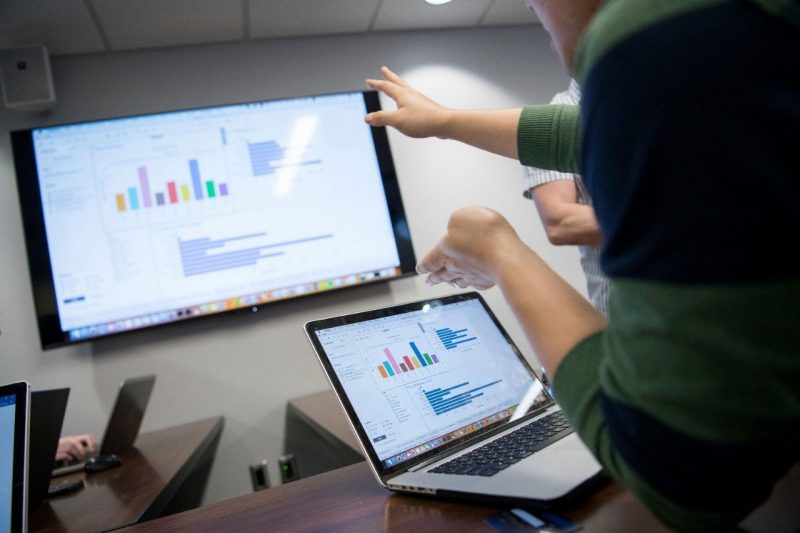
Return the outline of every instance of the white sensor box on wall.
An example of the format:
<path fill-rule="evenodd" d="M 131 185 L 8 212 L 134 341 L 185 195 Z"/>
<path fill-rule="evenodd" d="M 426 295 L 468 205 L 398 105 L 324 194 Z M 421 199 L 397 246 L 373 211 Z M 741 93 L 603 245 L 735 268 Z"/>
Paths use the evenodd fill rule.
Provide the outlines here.
<path fill-rule="evenodd" d="M 30 45 L 11 48 L 0 50 L 0 86 L 2 87 L 3 103 L 5 107 L 12 110 L 33 112 L 49 110 L 55 106 L 56 98 L 51 72 L 48 52 L 44 45 Z"/>

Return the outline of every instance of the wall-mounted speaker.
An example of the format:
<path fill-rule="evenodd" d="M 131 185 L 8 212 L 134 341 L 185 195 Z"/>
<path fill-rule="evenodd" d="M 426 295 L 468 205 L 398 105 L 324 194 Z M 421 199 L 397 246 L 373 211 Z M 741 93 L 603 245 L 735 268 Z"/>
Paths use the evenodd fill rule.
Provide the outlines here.
<path fill-rule="evenodd" d="M 0 85 L 2 89 L 4 106 L 9 109 L 21 111 L 42 111 L 50 109 L 55 106 L 56 99 L 51 72 L 48 52 L 44 45 L 31 45 L 11 48 L 0 50 Z"/>

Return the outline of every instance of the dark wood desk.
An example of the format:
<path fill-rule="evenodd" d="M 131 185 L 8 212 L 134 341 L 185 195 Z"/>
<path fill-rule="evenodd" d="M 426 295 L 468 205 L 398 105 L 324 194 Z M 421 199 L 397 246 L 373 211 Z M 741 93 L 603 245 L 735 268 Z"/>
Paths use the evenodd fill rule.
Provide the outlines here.
<path fill-rule="evenodd" d="M 224 423 L 223 417 L 216 417 L 140 435 L 132 449 L 118 454 L 123 462 L 122 466 L 99 473 L 87 474 L 83 472 L 60 476 L 57 480 L 84 479 L 84 489 L 72 494 L 46 500 L 32 514 L 29 526 L 30 531 L 70 531 L 87 532 L 113 529 L 199 506 Z"/>
<path fill-rule="evenodd" d="M 357 464 L 249 495 L 133 526 L 124 532 L 221 531 L 361 531 L 493 531 L 484 518 L 502 511 L 501 508 L 394 494 L 378 486 L 366 463 Z M 579 512 L 569 515 L 583 523 L 584 531 L 666 531 L 631 496 L 616 485 L 608 485 L 586 502 Z"/>
<path fill-rule="evenodd" d="M 288 401 L 285 451 L 296 454 L 301 480 L 267 490 L 134 526 L 131 531 L 232 531 L 283 530 L 366 531 L 397 530 L 440 531 L 444 530 L 493 531 L 484 518 L 505 510 L 498 507 L 460 503 L 392 493 L 380 487 L 366 463 L 361 460 L 361 451 L 332 391 L 324 391 Z M 618 485 L 610 483 L 568 515 L 583 525 L 585 531 L 667 531 L 634 497 Z M 349 461 L 351 465 L 317 475 L 308 476 L 326 464 L 332 468 Z M 316 450 L 316 458 L 310 464 L 311 454 L 296 447 L 302 444 L 309 450 Z"/>
<path fill-rule="evenodd" d="M 252 494 L 133 526 L 124 531 L 139 532 L 207 531 L 314 531 L 337 532 L 410 531 L 423 532 L 460 531 L 494 531 L 484 519 L 503 510 L 497 507 L 446 501 L 393 493 L 380 487 L 365 462 L 359 463 Z M 659 532 L 667 530 L 630 492 L 615 483 L 609 483 L 574 509 L 563 513 L 582 525 L 586 532 L 640 531 Z M 357 443 L 331 391 L 291 400 L 287 415 L 292 409 L 300 420 L 325 436 L 317 445 L 320 449 L 337 439 L 336 446 L 349 446 L 353 453 L 358 452 Z M 800 467 L 796 467 L 779 485 L 770 501 L 744 522 L 747 531 L 797 532 L 800 524 L 800 506 L 796 505 L 800 491 Z M 303 466 L 298 464 L 301 475 Z"/>

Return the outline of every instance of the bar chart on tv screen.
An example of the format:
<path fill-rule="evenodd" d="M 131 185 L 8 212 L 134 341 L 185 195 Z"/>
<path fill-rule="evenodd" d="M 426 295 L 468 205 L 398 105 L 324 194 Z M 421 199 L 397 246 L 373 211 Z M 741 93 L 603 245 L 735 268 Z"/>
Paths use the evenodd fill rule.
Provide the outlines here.
<path fill-rule="evenodd" d="M 123 299 L 128 307 L 189 305 L 237 295 L 295 287 L 332 287 L 361 273 L 389 271 L 400 263 L 370 127 L 363 122 L 364 104 L 360 93 L 344 95 L 211 108 L 104 121 L 74 127 L 66 126 L 42 133 L 35 141 L 48 235 L 55 244 L 51 251 L 59 301 L 66 301 L 75 287 L 92 286 L 78 305 L 64 307 L 63 316 L 80 307 L 104 316 L 115 313 L 103 306 Z M 72 243 L 70 236 L 78 233 L 97 244 L 90 261 Z"/>

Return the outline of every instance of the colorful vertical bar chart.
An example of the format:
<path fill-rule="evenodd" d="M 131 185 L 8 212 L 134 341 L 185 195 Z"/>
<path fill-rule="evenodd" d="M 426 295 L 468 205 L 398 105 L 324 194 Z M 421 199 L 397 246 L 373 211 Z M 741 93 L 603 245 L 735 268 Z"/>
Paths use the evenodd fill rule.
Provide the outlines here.
<path fill-rule="evenodd" d="M 444 328 L 440 329 L 436 329 L 435 331 L 446 350 L 456 349 L 459 345 L 477 340 L 477 337 L 471 336 L 468 332 L 467 328 L 457 330 L 453 330 L 449 328 Z"/>
<path fill-rule="evenodd" d="M 470 382 L 465 382 L 446 388 L 437 388 L 423 392 L 431 407 L 437 416 L 441 415 L 469 404 L 475 399 L 484 395 L 482 390 L 501 383 L 504 380 L 500 379 L 482 385 L 463 392 L 453 392 L 459 389 L 470 386 Z"/>
<path fill-rule="evenodd" d="M 420 350 L 414 341 L 410 341 L 409 345 L 414 355 L 406 354 L 401 357 L 401 362 L 399 363 L 389 348 L 384 348 L 383 351 L 386 358 L 377 368 L 379 373 L 383 379 L 429 366 L 439 362 L 439 360 L 435 354 L 429 354 Z M 388 372 L 389 369 L 393 369 L 393 373 Z"/>
<path fill-rule="evenodd" d="M 229 188 L 227 183 L 218 183 L 214 180 L 203 180 L 198 159 L 188 160 L 190 177 L 190 183 L 179 184 L 176 180 L 166 181 L 166 190 L 153 193 L 151 186 L 148 168 L 144 166 L 137 166 L 138 180 L 138 186 L 130 186 L 123 194 L 114 194 L 117 213 L 132 210 L 145 209 L 167 205 L 185 203 L 206 198 L 212 199 L 229 196 Z"/>

